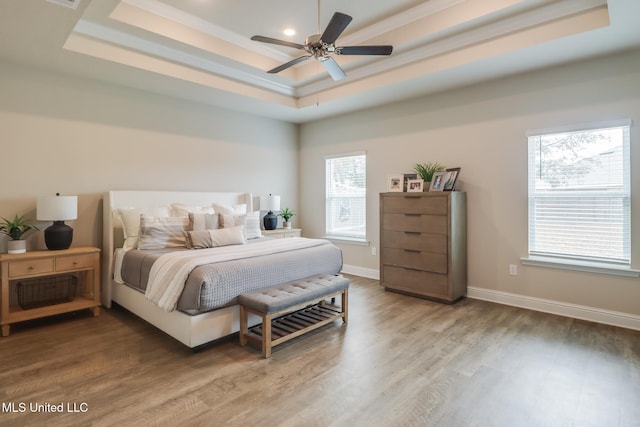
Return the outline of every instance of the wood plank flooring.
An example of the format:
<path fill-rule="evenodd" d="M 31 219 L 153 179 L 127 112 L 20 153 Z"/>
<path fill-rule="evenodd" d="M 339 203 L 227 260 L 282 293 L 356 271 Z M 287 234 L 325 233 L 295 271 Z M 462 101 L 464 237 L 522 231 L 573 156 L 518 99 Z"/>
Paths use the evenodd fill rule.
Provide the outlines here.
<path fill-rule="evenodd" d="M 10 337 L 0 338 L 0 426 L 140 426 L 412 426 L 640 426 L 640 332 L 467 299 L 450 306 L 384 291 L 375 280 L 351 277 L 349 325 L 339 321 L 277 347 L 269 359 L 263 359 L 258 347 L 240 347 L 235 337 L 195 353 L 120 307 L 102 311 L 101 317 L 93 318 L 89 311 L 14 325 Z M 64 413 L 31 412 L 30 404 L 63 405 Z"/>

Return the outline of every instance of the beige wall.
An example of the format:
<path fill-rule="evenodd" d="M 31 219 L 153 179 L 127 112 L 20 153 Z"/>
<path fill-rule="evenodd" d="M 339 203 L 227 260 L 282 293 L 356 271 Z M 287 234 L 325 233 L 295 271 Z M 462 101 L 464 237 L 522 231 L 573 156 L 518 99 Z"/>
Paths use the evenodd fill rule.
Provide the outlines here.
<path fill-rule="evenodd" d="M 73 245 L 101 245 L 101 193 L 110 190 L 248 191 L 257 196 L 272 193 L 282 195 L 282 204 L 297 210 L 297 125 L 194 104 L 138 91 L 44 72 L 0 62 L 0 217 L 26 214 L 35 219 L 36 196 L 59 193 L 79 196 L 79 219 L 68 222 L 75 230 Z M 30 249 L 43 247 L 42 233 L 33 233 L 28 240 Z M 0 252 L 6 252 L 6 242 L 4 236 L 0 240 Z"/>
<path fill-rule="evenodd" d="M 378 194 L 385 191 L 387 174 L 410 172 L 416 162 L 437 161 L 451 167 L 462 166 L 460 189 L 468 193 L 468 224 L 469 286 L 491 290 L 640 315 L 640 279 L 634 279 L 521 265 L 519 260 L 527 254 L 527 130 L 585 122 L 624 118 L 634 119 L 632 130 L 632 218 L 633 266 L 640 270 L 640 184 L 640 130 L 640 50 L 514 77 L 303 125 L 301 129 L 300 152 L 300 197 L 302 225 L 307 236 L 322 236 L 324 232 L 324 183 L 323 179 L 324 155 L 366 150 L 368 197 L 367 235 L 372 247 L 378 247 Z M 371 254 L 371 246 L 338 244 L 343 248 L 345 264 L 377 271 L 379 258 Z M 508 276 L 508 264 L 518 264 L 519 276 Z"/>

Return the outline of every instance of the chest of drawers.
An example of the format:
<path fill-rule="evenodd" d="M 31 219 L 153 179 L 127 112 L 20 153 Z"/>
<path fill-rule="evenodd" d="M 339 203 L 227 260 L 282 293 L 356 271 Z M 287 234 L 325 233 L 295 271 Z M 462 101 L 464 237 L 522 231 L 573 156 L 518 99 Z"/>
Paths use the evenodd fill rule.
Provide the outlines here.
<path fill-rule="evenodd" d="M 466 192 L 426 192 L 424 193 L 380 193 L 380 269 L 381 283 L 386 290 L 399 292 L 450 303 L 466 295 L 467 281 L 466 225 Z"/>

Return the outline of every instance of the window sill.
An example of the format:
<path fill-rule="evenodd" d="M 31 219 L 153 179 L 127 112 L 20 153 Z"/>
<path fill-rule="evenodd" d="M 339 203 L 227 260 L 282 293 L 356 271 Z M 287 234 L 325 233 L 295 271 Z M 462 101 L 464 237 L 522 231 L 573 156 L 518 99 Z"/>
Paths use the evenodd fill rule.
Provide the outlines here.
<path fill-rule="evenodd" d="M 595 273 L 619 276 L 636 278 L 640 277 L 640 270 L 635 270 L 625 266 L 619 266 L 603 263 L 561 259 L 557 258 L 534 256 L 520 259 L 523 265 L 528 265 L 544 267 L 570 270 Z"/>
<path fill-rule="evenodd" d="M 324 237 L 325 239 L 339 243 L 350 244 L 364 246 L 369 246 L 369 241 L 365 239 L 354 238 L 350 237 L 334 236 L 328 235 Z"/>

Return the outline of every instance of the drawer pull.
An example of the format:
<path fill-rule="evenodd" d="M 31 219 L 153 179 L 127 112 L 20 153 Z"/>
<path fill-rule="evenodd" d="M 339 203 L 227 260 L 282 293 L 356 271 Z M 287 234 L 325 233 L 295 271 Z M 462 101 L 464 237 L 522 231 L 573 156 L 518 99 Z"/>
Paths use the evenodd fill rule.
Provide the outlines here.
<path fill-rule="evenodd" d="M 417 213 L 404 213 L 405 216 L 420 216 L 423 214 Z"/>
<path fill-rule="evenodd" d="M 36 268 L 33 266 L 29 266 L 28 268 L 29 270 L 33 270 Z"/>
<path fill-rule="evenodd" d="M 422 251 L 410 249 L 404 249 L 405 252 L 419 253 Z"/>
<path fill-rule="evenodd" d="M 74 260 L 73 263 L 73 265 L 77 265 L 78 263 L 78 261 Z"/>
<path fill-rule="evenodd" d="M 413 231 L 404 231 L 405 235 L 406 234 L 421 235 L 422 234 L 421 232 Z"/>

